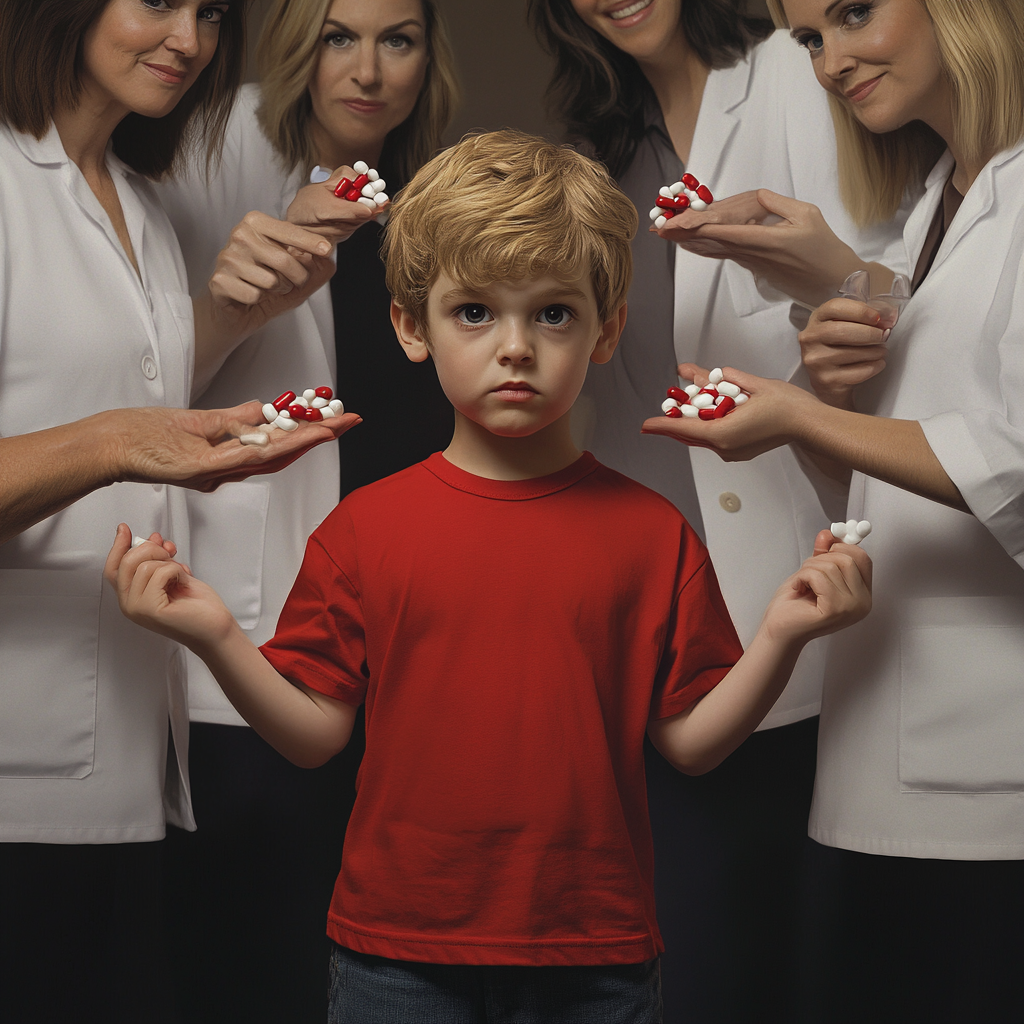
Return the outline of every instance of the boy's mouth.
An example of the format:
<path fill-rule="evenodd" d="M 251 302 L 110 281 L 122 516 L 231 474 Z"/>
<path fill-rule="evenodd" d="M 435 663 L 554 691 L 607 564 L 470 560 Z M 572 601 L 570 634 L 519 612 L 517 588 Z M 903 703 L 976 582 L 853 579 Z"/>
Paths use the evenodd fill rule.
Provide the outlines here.
<path fill-rule="evenodd" d="M 519 381 L 507 381 L 493 390 L 493 393 L 503 400 L 512 401 L 526 401 L 538 393 L 532 386 L 525 382 Z"/>

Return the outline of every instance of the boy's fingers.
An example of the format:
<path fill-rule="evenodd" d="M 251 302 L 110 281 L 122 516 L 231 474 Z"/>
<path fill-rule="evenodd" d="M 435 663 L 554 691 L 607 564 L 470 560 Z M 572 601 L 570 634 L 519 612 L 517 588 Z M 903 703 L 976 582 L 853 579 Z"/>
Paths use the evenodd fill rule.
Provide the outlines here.
<path fill-rule="evenodd" d="M 124 523 L 120 523 L 116 528 L 114 541 L 111 549 L 105 561 L 103 572 L 104 578 L 117 590 L 119 566 L 125 554 L 131 549 L 132 535 L 128 526 Z"/>

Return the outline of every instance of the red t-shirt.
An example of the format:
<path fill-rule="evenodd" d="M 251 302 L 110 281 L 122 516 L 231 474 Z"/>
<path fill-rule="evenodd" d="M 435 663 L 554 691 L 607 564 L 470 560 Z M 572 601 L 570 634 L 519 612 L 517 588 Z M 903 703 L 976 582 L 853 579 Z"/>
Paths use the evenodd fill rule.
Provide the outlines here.
<path fill-rule="evenodd" d="M 652 851 L 642 751 L 647 719 L 675 715 L 715 686 L 742 653 L 705 548 L 675 508 L 662 497 L 584 455 L 571 466 L 549 477 L 511 482 L 473 477 L 439 455 L 349 495 L 314 533 L 274 637 L 261 650 L 282 675 L 350 704 L 366 703 L 366 746 L 327 929 L 337 943 L 360 952 L 402 960 L 460 964 L 561 965 L 637 963 L 663 949 L 655 918 Z"/>

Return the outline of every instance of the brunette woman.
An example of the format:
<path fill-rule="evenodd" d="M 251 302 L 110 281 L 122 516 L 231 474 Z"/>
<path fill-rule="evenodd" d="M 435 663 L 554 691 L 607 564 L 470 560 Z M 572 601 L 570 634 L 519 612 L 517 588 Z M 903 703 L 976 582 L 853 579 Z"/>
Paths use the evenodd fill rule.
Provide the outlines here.
<path fill-rule="evenodd" d="M 719 197 L 707 218 L 748 210 L 751 198 L 723 199 L 762 186 L 774 212 L 786 217 L 792 195 L 816 203 L 815 217 L 785 222 L 797 267 L 789 292 L 804 301 L 831 295 L 852 270 L 866 268 L 861 258 L 895 259 L 885 248 L 899 237 L 894 226 L 859 232 L 839 202 L 827 107 L 789 39 L 730 0 L 531 0 L 530 17 L 556 62 L 551 95 L 571 137 L 605 162 L 645 218 L 660 188 L 690 170 Z M 789 298 L 763 296 L 750 273 L 735 262 L 706 260 L 671 243 L 688 240 L 673 219 L 660 235 L 641 230 L 634 243 L 635 274 L 627 326 L 616 359 L 592 370 L 578 409 L 580 438 L 602 461 L 652 487 L 673 501 L 705 538 L 740 638 L 749 643 L 775 580 L 809 554 L 804 542 L 825 520 L 817 495 L 788 449 L 752 465 L 727 466 L 701 450 L 676 449 L 640 436 L 637 428 L 676 380 L 676 363 L 693 357 L 712 366 L 730 363 L 789 380 L 801 364 Z M 817 641 L 805 649 L 791 682 L 763 725 L 726 765 L 705 779 L 678 779 L 650 758 L 649 783 L 659 863 L 659 910 L 666 942 L 663 970 L 667 1020 L 738 1021 L 790 1020 L 795 997 L 801 860 L 813 774 L 824 648 Z M 675 878 L 702 877 L 703 899 L 684 899 Z M 872 263 L 880 287 L 892 275 Z"/>

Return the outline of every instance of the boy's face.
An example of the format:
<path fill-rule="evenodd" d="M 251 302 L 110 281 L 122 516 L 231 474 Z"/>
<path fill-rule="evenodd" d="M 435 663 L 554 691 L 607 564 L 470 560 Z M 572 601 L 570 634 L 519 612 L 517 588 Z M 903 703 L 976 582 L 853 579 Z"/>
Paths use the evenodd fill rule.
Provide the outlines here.
<path fill-rule="evenodd" d="M 567 282 L 548 275 L 521 281 L 501 281 L 482 287 L 461 286 L 442 272 L 428 293 L 425 333 L 399 306 L 391 306 L 396 330 L 409 358 L 417 362 L 432 356 L 442 387 L 458 413 L 499 436 L 518 437 L 531 435 L 567 415 L 582 387 L 589 362 L 606 363 L 611 357 L 625 321 L 625 305 L 609 321 L 601 323 L 589 274 Z"/>

